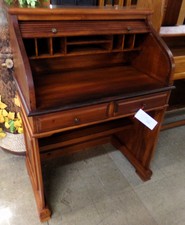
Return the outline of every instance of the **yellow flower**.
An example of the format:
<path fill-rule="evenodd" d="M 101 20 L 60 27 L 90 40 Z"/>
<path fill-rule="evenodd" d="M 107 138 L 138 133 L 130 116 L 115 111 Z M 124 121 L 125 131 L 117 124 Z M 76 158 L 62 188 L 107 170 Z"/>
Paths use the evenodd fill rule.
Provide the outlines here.
<path fill-rule="evenodd" d="M 16 119 L 15 118 L 15 112 L 9 112 L 8 114 L 8 118 L 12 120 Z"/>
<path fill-rule="evenodd" d="M 6 133 L 2 132 L 0 134 L 0 138 L 4 138 L 6 135 Z"/>
<path fill-rule="evenodd" d="M 19 134 L 23 133 L 23 128 L 21 127 L 18 128 L 18 132 Z"/>
<path fill-rule="evenodd" d="M 1 95 L 0 96 L 0 123 L 2 124 L 0 130 L 0 138 L 2 138 L 6 136 L 6 132 L 4 132 L 4 128 L 8 130 L 12 133 L 23 133 L 22 121 L 19 111 L 18 113 L 12 112 L 8 112 L 5 108 L 8 106 L 2 102 Z M 20 102 L 17 96 L 16 96 L 14 100 L 15 104 L 18 106 L 20 106 Z"/>
<path fill-rule="evenodd" d="M 16 106 L 20 107 L 20 101 L 17 95 L 16 97 L 15 95 L 14 102 Z"/>
<path fill-rule="evenodd" d="M 8 106 L 7 105 L 0 101 L 0 109 L 4 109 Z"/>
<path fill-rule="evenodd" d="M 2 114 L 5 118 L 8 114 L 8 113 L 4 108 L 2 111 Z"/>
<path fill-rule="evenodd" d="M 14 123 L 15 128 L 21 127 L 22 125 L 21 121 L 20 120 L 16 120 Z"/>
<path fill-rule="evenodd" d="M 5 122 L 5 126 L 8 130 L 10 127 L 10 126 L 8 122 Z"/>
<path fill-rule="evenodd" d="M 0 123 L 4 123 L 5 120 L 4 119 L 3 115 L 0 115 Z"/>
<path fill-rule="evenodd" d="M 20 119 L 21 119 L 20 113 L 18 112 L 17 114 L 17 118 Z"/>
<path fill-rule="evenodd" d="M 9 118 L 8 117 L 4 117 L 4 122 L 8 122 L 9 124 Z"/>
<path fill-rule="evenodd" d="M 3 132 L 2 128 L 0 128 L 0 138 L 2 138 L 6 136 L 6 133 Z"/>

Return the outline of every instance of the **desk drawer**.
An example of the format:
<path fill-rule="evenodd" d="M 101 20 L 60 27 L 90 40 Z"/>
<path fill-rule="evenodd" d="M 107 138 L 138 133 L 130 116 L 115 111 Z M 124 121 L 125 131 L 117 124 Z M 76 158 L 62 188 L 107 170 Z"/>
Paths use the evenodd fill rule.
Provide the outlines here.
<path fill-rule="evenodd" d="M 167 94 L 165 93 L 155 95 L 151 95 L 147 97 L 137 98 L 129 100 L 124 100 L 116 101 L 115 104 L 108 104 L 108 103 L 76 109 L 54 113 L 49 114 L 41 116 L 33 117 L 35 118 L 36 130 L 38 132 L 45 132 L 55 130 L 64 129 L 68 129 L 71 127 L 77 127 L 82 125 L 86 125 L 90 123 L 94 123 L 103 121 L 107 119 L 112 119 L 117 116 L 119 117 L 134 114 L 141 108 L 147 111 L 158 107 L 162 107 L 166 104 L 167 98 Z"/>
<path fill-rule="evenodd" d="M 81 125 L 90 123 L 107 119 L 107 104 L 101 104 L 99 105 L 87 107 L 71 110 L 48 114 L 46 115 L 36 117 L 37 131 L 38 132 L 43 132 L 60 129 L 70 127 L 80 126 Z"/>
<path fill-rule="evenodd" d="M 117 101 L 115 105 L 115 111 L 114 116 L 127 115 L 135 113 L 141 108 L 147 111 L 155 108 L 164 106 L 166 104 L 167 100 L 167 94 L 165 93 L 160 93 L 162 94 L 152 95 L 146 97 L 134 99 L 130 101 L 126 100 L 127 101 L 123 100 Z"/>

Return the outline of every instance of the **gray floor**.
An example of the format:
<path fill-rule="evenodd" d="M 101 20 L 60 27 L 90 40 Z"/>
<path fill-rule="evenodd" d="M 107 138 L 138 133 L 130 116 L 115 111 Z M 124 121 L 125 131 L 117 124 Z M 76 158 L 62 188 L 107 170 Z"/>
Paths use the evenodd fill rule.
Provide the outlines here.
<path fill-rule="evenodd" d="M 134 170 L 121 153 L 114 149 L 109 145 L 101 146 L 76 155 L 67 160 L 61 159 L 48 164 L 44 164 L 43 167 L 47 198 L 51 207 L 53 212 L 51 220 L 42 224 L 47 225 L 185 225 L 185 126 L 161 132 L 154 159 L 152 163 L 153 176 L 151 180 L 147 182 L 142 182 L 136 175 Z M 25 168 L 24 157 L 16 156 L 12 155 L 0 150 L 0 225 L 37 225 L 41 224 L 38 219 L 35 202 L 29 179 Z"/>

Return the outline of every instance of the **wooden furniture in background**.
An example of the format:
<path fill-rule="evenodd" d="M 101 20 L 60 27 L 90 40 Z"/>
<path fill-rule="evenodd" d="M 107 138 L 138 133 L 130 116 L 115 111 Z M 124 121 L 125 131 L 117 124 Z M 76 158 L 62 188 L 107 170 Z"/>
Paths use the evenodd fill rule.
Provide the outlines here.
<path fill-rule="evenodd" d="M 185 1 L 183 0 L 182 1 L 182 2 L 178 17 L 177 24 L 177 25 L 184 24 L 185 18 Z"/>
<path fill-rule="evenodd" d="M 157 32 L 159 32 L 159 31 L 162 23 L 164 11 L 165 0 L 137 0 L 137 7 L 142 8 L 147 8 L 151 10 L 152 10 L 153 14 L 152 12 L 151 19 L 152 25 Z"/>
<path fill-rule="evenodd" d="M 184 23 L 185 17 L 185 0 L 175 1 L 168 0 L 166 3 L 164 18 L 160 31 L 160 35 L 173 53 L 175 63 L 174 82 L 176 89 L 172 91 L 169 103 L 169 107 L 165 117 L 165 122 L 162 129 L 165 129 L 185 124 L 185 97 L 184 99 L 185 91 L 185 27 Z"/>
<path fill-rule="evenodd" d="M 52 0 L 50 1 L 52 5 L 56 5 L 69 6 L 118 6 L 122 7 L 125 6 L 129 6 L 136 5 L 139 0 Z"/>
<path fill-rule="evenodd" d="M 41 162 L 47 159 L 73 153 L 81 150 L 88 146 L 92 146 L 110 142 L 115 146 L 125 155 L 135 168 L 139 176 L 144 180 L 150 179 L 151 175 L 150 164 L 155 148 L 162 121 L 172 87 L 172 70 L 173 60 L 168 50 L 150 24 L 151 11 L 132 8 L 99 7 L 67 8 L 21 8 L 12 6 L 8 8 L 11 42 L 14 54 L 15 71 L 14 75 L 22 105 L 22 114 L 27 152 L 26 157 L 26 163 L 32 184 L 41 221 L 49 220 L 51 212 L 45 201 Z M 159 122 L 154 130 L 150 130 L 134 118 L 135 113 L 141 108 Z"/>
<path fill-rule="evenodd" d="M 117 5 L 121 7 L 125 6 L 129 6 L 136 5 L 138 1 L 139 0 L 110 0 L 112 1 L 106 0 L 98 0 L 98 5 L 101 6 L 111 5 L 113 6 Z"/>
<path fill-rule="evenodd" d="M 165 6 L 164 11 L 165 11 L 163 20 L 162 25 L 165 26 L 171 26 L 179 24 L 182 24 L 184 22 L 185 12 L 184 13 L 185 5 L 185 1 L 183 0 L 173 1 L 175 0 L 165 0 Z"/>

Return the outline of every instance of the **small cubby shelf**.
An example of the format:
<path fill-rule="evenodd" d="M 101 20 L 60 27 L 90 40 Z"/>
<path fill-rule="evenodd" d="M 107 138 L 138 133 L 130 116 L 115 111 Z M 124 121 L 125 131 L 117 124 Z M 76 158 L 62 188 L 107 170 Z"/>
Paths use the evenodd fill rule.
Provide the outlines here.
<path fill-rule="evenodd" d="M 27 53 L 29 58 L 33 59 L 42 58 L 47 58 L 58 57 L 66 55 L 79 55 L 97 53 L 113 52 L 120 51 L 128 51 L 139 50 L 141 49 L 142 41 L 147 34 L 125 34 L 103 35 L 94 35 L 78 36 L 58 37 L 36 38 L 27 38 L 23 39 L 25 47 Z"/>
<path fill-rule="evenodd" d="M 112 36 L 106 35 L 94 35 L 90 36 L 86 35 L 88 36 L 77 36 L 67 37 L 67 45 L 75 45 L 86 44 L 103 43 L 111 43 L 112 39 Z"/>

